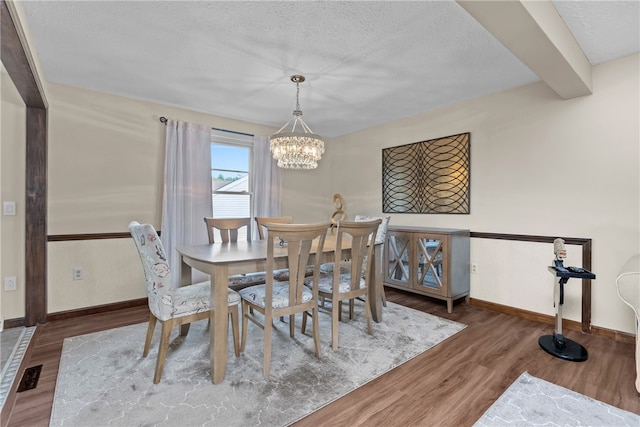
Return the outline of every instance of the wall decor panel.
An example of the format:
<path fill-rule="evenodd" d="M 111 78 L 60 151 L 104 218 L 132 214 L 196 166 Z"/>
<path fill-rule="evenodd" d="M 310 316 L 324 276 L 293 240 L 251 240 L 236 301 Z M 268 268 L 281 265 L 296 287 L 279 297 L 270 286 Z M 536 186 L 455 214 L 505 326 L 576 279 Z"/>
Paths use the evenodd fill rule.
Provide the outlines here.
<path fill-rule="evenodd" d="M 383 189 L 383 212 L 388 213 L 453 214 L 470 214 L 470 132 L 383 149 L 382 157 Z"/>

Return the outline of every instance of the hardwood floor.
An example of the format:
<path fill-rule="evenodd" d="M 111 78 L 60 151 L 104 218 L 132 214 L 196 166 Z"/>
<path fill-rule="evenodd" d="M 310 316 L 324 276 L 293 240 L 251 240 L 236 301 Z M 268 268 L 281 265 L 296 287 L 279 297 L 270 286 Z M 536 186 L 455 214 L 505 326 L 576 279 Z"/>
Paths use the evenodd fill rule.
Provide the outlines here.
<path fill-rule="evenodd" d="M 387 288 L 387 300 L 469 325 L 466 329 L 433 348 L 294 424 L 296 427 L 315 426 L 471 426 L 517 377 L 524 372 L 626 410 L 640 414 L 640 396 L 635 388 L 635 345 L 566 330 L 566 336 L 585 346 L 589 352 L 589 360 L 580 363 L 564 361 L 546 354 L 538 345 L 538 337 L 554 332 L 550 326 L 457 302 L 451 315 L 443 302 Z M 38 387 L 15 395 L 15 404 L 8 426 L 48 426 L 63 339 L 67 337 L 148 321 L 146 306 L 48 323 L 39 327 L 28 366 L 43 365 Z"/>

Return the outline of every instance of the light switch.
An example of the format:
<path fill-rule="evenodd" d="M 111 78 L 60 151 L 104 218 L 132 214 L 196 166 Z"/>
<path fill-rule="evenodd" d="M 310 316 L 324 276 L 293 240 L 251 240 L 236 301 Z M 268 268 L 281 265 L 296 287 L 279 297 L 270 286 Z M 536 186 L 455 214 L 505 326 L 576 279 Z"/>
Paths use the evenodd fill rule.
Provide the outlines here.
<path fill-rule="evenodd" d="M 14 201 L 4 201 L 3 204 L 3 215 L 16 215 L 16 202 Z"/>

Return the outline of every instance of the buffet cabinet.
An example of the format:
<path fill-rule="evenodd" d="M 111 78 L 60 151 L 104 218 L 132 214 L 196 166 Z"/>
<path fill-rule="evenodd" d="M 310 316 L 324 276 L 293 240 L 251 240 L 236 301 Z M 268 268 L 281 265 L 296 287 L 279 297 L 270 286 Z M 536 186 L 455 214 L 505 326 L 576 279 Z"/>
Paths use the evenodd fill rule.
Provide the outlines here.
<path fill-rule="evenodd" d="M 389 226 L 384 253 L 384 285 L 409 291 L 446 301 L 448 313 L 452 313 L 453 301 L 462 297 L 469 299 L 470 283 L 470 231 L 459 229 L 429 228 L 405 226 Z"/>

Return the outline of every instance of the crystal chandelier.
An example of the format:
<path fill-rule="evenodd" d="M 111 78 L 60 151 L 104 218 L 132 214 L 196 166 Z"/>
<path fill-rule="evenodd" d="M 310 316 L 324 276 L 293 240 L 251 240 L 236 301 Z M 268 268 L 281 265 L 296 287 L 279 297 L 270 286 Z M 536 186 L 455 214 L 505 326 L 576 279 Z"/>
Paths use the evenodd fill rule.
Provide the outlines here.
<path fill-rule="evenodd" d="M 305 81 L 305 77 L 300 75 L 293 75 L 290 80 L 296 84 L 296 108 L 293 112 L 293 117 L 277 132 L 270 137 L 270 150 L 274 158 L 277 162 L 278 167 L 288 169 L 315 169 L 324 151 L 324 140 L 318 135 L 314 134 L 303 120 L 299 102 L 299 84 Z"/>

